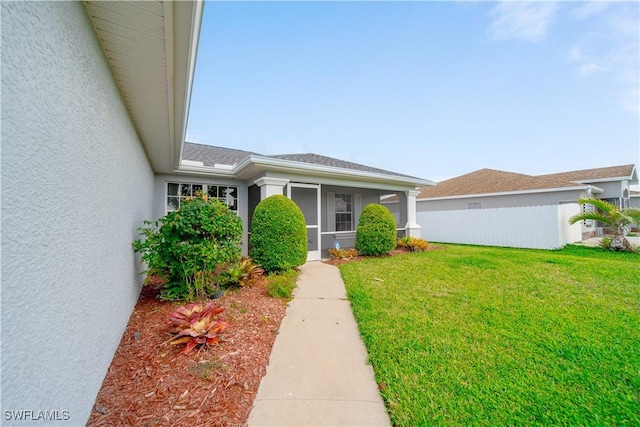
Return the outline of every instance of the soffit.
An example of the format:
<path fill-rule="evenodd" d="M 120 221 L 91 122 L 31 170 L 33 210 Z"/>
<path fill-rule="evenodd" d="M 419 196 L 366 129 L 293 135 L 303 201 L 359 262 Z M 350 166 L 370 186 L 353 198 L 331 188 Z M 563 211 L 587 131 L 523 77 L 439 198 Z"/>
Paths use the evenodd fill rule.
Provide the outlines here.
<path fill-rule="evenodd" d="M 201 2 L 123 1 L 85 1 L 86 8 L 134 126 L 143 145 L 153 169 L 157 172 L 170 172 L 178 167 L 181 147 L 184 139 L 187 111 L 202 8 Z"/>

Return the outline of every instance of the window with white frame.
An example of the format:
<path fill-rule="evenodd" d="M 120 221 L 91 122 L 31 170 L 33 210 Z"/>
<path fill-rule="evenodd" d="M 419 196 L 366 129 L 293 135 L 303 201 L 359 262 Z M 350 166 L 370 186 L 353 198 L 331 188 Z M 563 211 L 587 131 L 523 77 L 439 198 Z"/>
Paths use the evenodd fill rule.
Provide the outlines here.
<path fill-rule="evenodd" d="M 180 183 L 170 182 L 167 185 L 167 201 L 166 208 L 168 212 L 180 209 L 180 204 L 188 198 L 194 197 L 198 195 L 206 195 L 210 198 L 215 198 L 226 204 L 232 210 L 237 211 L 238 201 L 238 188 L 234 186 L 226 186 L 206 184 Z"/>
<path fill-rule="evenodd" d="M 353 203 L 351 194 L 335 194 L 335 231 L 349 231 L 353 230 Z"/>

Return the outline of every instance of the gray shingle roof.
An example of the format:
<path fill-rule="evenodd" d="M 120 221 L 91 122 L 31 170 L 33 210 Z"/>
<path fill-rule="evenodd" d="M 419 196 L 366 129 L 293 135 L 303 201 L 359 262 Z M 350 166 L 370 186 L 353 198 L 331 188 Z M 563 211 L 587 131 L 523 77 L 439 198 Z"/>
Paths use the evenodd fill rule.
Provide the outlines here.
<path fill-rule="evenodd" d="M 183 150 L 183 159 L 187 160 L 203 162 L 205 166 L 213 166 L 216 164 L 227 164 L 231 165 L 239 163 L 251 155 L 283 160 L 329 167 L 334 167 L 338 168 L 408 178 L 419 179 L 415 177 L 369 166 L 311 153 L 274 155 L 266 156 L 258 153 L 228 148 L 185 142 Z"/>
<path fill-rule="evenodd" d="M 185 160 L 198 161 L 203 162 L 205 166 L 209 166 L 213 167 L 216 163 L 221 164 L 233 165 L 239 163 L 251 155 L 257 155 L 257 153 L 240 150 L 193 143 L 185 142 L 183 148 L 183 159 Z"/>
<path fill-rule="evenodd" d="M 338 168 L 347 169 L 380 174 L 398 176 L 409 178 L 417 178 L 412 176 L 402 174 L 378 168 L 371 167 L 364 165 L 312 153 L 302 153 L 300 154 L 287 154 L 266 156 L 268 157 L 305 163 Z"/>

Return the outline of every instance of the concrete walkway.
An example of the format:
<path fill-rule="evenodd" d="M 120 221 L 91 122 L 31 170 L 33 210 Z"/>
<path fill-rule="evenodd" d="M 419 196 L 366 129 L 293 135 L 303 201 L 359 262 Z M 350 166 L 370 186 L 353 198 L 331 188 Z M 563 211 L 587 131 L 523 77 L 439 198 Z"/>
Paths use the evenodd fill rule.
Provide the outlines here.
<path fill-rule="evenodd" d="M 390 426 L 390 422 L 376 384 L 372 367 L 367 364 L 367 353 L 360 337 L 339 271 L 336 267 L 319 262 L 311 262 L 302 266 L 294 298 L 288 307 L 270 356 L 267 372 L 260 385 L 256 399 L 248 420 L 248 426 Z"/>

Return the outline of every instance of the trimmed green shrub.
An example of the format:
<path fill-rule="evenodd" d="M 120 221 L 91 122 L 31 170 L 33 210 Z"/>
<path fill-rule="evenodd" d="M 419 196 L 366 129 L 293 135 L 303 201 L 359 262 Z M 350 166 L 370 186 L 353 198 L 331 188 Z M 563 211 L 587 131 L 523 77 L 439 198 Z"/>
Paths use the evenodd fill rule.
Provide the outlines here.
<path fill-rule="evenodd" d="M 303 213 L 293 201 L 281 195 L 274 195 L 263 200 L 256 206 L 252 219 L 250 246 L 250 257 L 267 272 L 274 272 L 285 271 L 304 264 L 307 258 L 307 235 L 306 224 Z"/>
<path fill-rule="evenodd" d="M 142 259 L 148 265 L 146 284 L 159 284 L 162 288 L 160 298 L 166 300 L 188 300 L 206 296 L 218 290 L 215 280 L 218 273 L 217 269 L 239 260 L 241 254 L 242 224 L 241 219 L 224 204 L 216 199 L 209 200 L 198 197 L 181 203 L 180 210 L 171 212 L 155 222 L 145 221 L 145 227 L 139 228 L 140 234 L 145 238 L 134 241 L 134 251 L 142 253 Z"/>
<path fill-rule="evenodd" d="M 365 255 L 372 256 L 377 256 L 387 253 L 395 248 L 396 244 L 396 223 L 394 218 L 390 211 L 385 207 L 379 204 L 370 204 L 365 206 L 360 216 L 359 222 L 357 227 L 355 245 L 357 250 Z"/>
<path fill-rule="evenodd" d="M 267 279 L 267 289 L 270 296 L 274 298 L 280 298 L 288 300 L 291 299 L 293 290 L 297 287 L 297 278 L 299 274 L 299 271 L 293 269 L 288 271 L 269 275 Z"/>

